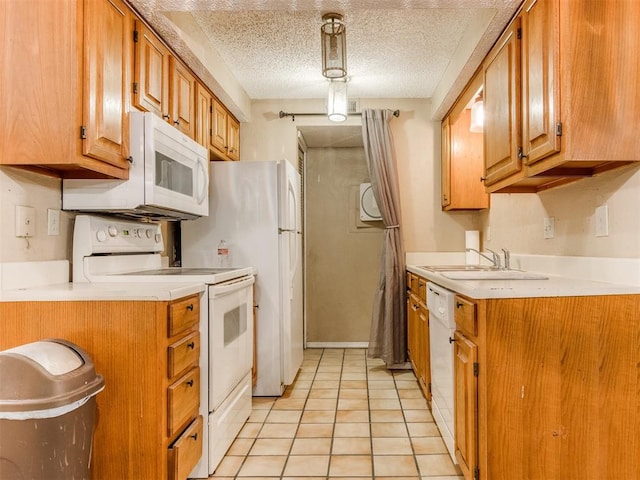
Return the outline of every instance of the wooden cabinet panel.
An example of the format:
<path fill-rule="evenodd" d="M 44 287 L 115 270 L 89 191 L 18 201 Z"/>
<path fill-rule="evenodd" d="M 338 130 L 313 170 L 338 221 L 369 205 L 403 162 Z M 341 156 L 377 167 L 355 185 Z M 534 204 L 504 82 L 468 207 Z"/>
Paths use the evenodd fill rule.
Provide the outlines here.
<path fill-rule="evenodd" d="M 484 73 L 484 148 L 485 184 L 490 185 L 521 170 L 522 163 L 517 150 L 521 146 L 520 117 L 520 42 L 518 33 L 520 28 L 520 20 L 516 19 L 501 37 L 485 62 Z"/>
<path fill-rule="evenodd" d="M 431 381 L 430 368 L 429 319 L 429 313 L 427 307 L 423 302 L 418 305 L 418 330 L 417 328 L 419 356 L 417 360 L 418 366 L 417 377 L 427 400 L 431 399 L 430 385 Z"/>
<path fill-rule="evenodd" d="M 195 420 L 194 420 L 169 449 L 169 456 L 168 460 L 169 464 L 169 480 L 177 480 L 186 479 L 195 466 L 198 462 L 202 454 L 202 439 L 203 419 L 201 415 Z"/>
<path fill-rule="evenodd" d="M 193 368 L 167 388 L 168 397 L 167 406 L 167 435 L 172 438 L 187 423 L 197 414 L 200 396 L 200 368 Z"/>
<path fill-rule="evenodd" d="M 200 313 L 199 301 L 197 296 L 192 296 L 172 303 L 169 307 L 168 328 L 168 337 L 172 337 L 189 329 L 198 324 Z"/>
<path fill-rule="evenodd" d="M 532 0 L 523 9 L 521 26 L 522 30 L 522 114 L 523 148 L 527 164 L 531 164 L 550 155 L 560 151 L 561 136 L 557 134 L 560 122 L 559 113 L 559 88 L 556 88 L 559 72 L 558 62 L 559 36 L 559 3 L 555 0 Z"/>
<path fill-rule="evenodd" d="M 134 84 L 133 105 L 141 110 L 151 112 L 165 119 L 169 118 L 168 98 L 169 86 L 169 65 L 170 51 L 141 20 L 136 20 L 134 38 L 135 42 L 134 63 Z"/>
<path fill-rule="evenodd" d="M 180 339 L 172 344 L 168 348 L 168 378 L 173 378 L 180 374 L 188 368 L 197 364 L 199 360 L 200 350 L 200 336 L 197 331 Z"/>
<path fill-rule="evenodd" d="M 424 394 L 427 399 L 431 399 L 430 388 L 430 357 L 429 334 L 429 314 L 426 305 L 426 280 L 412 273 L 408 273 L 408 279 L 407 302 L 407 339 L 409 358 L 415 375 Z"/>
<path fill-rule="evenodd" d="M 169 61 L 170 69 L 170 79 L 169 100 L 171 111 L 171 120 L 178 129 L 190 137 L 195 139 L 195 103 L 196 79 L 186 66 L 183 65 L 179 60 L 172 56 Z"/>
<path fill-rule="evenodd" d="M 86 135 L 83 144 L 83 153 L 122 168 L 126 170 L 129 148 L 129 123 L 128 119 L 129 89 L 131 74 L 131 35 L 132 16 L 129 9 L 122 0 L 85 0 L 84 49 L 84 87 L 83 116 Z"/>
<path fill-rule="evenodd" d="M 240 124 L 232 115 L 228 114 L 227 119 L 227 136 L 228 151 L 227 153 L 230 160 L 237 161 L 239 160 L 240 136 Z"/>
<path fill-rule="evenodd" d="M 457 295 L 455 296 L 455 304 L 454 317 L 457 328 L 466 334 L 474 337 L 478 335 L 476 304 Z"/>
<path fill-rule="evenodd" d="M 478 467 L 478 390 L 476 373 L 477 357 L 477 346 L 458 331 L 454 332 L 454 404 L 455 456 L 466 480 L 478 478 L 475 472 Z"/>
<path fill-rule="evenodd" d="M 14 1 L 3 2 L 0 11 L 1 36 L 0 63 L 12 66 L 3 72 L 0 100 L 3 111 L 0 121 L 0 164 L 20 166 L 62 178 L 128 178 L 128 92 L 131 66 L 129 29 L 132 21 L 131 13 L 123 2 L 106 0 L 53 2 L 46 0 L 34 0 L 27 2 Z M 39 52 L 36 58 L 26 52 Z"/>
<path fill-rule="evenodd" d="M 172 475 L 169 471 L 171 445 L 183 447 L 182 439 L 188 443 L 185 436 L 178 438 L 177 432 L 173 437 L 167 435 L 169 396 L 167 318 L 172 303 L 163 301 L 84 301 L 54 302 L 43 301 L 39 302 L 0 302 L 0 317 L 2 321 L 1 350 L 46 338 L 63 338 L 78 345 L 91 356 L 97 373 L 103 376 L 106 388 L 96 396 L 97 411 L 91 467 L 94 479 L 167 479 Z M 198 416 L 199 396 L 195 396 L 196 403 L 178 403 L 181 407 L 176 410 L 176 417 L 183 417 L 182 424 L 186 426 Z M 202 445 L 194 441 L 187 456 L 189 464 L 201 457 Z M 193 378 L 195 390 L 199 376 L 197 367 L 190 371 L 194 376 L 185 378 L 185 383 Z M 180 413 L 185 405 L 193 409 L 190 419 Z M 171 478 L 186 479 L 185 468 L 178 468 L 181 476 Z M 202 428 L 197 423 L 187 428 Z M 186 395 L 190 402 L 194 397 Z M 197 332 L 197 324 L 192 331 Z"/>
<path fill-rule="evenodd" d="M 441 174 L 442 192 L 441 204 L 443 210 L 477 210 L 489 207 L 489 195 L 485 192 L 484 181 L 483 133 L 470 132 L 471 120 L 471 112 L 470 108 L 477 96 L 482 94 L 483 82 L 482 70 L 479 70 L 468 84 L 442 123 L 442 132 Z"/>
<path fill-rule="evenodd" d="M 209 150 L 211 135 L 211 120 L 213 96 L 211 94 L 201 83 L 197 82 L 196 87 L 196 115 L 195 136 L 195 140 Z"/>
<path fill-rule="evenodd" d="M 218 101 L 214 99 L 213 103 L 212 122 L 212 129 L 211 146 L 221 154 L 226 156 L 227 152 L 227 112 L 223 105 Z"/>

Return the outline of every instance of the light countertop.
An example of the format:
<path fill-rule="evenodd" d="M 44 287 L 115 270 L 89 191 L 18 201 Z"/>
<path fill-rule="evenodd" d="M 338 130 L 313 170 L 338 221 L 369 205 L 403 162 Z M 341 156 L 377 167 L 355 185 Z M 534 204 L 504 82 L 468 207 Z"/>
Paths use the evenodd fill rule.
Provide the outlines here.
<path fill-rule="evenodd" d="M 67 283 L 56 284 L 0 291 L 0 301 L 4 302 L 15 301 L 157 301 L 171 301 L 202 292 L 207 288 L 204 283 L 176 282 L 142 284 L 136 283 Z"/>

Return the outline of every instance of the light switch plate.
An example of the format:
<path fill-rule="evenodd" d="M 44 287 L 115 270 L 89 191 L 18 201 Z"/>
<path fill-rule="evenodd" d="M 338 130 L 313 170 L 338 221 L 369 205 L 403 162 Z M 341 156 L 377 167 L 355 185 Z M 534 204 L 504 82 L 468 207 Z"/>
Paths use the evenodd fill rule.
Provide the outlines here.
<path fill-rule="evenodd" d="M 544 237 L 545 239 L 549 239 L 554 238 L 555 234 L 555 218 L 553 217 L 546 217 L 543 219 Z"/>
<path fill-rule="evenodd" d="M 60 210 L 56 209 L 47 209 L 47 216 L 48 220 L 47 227 L 47 235 L 60 235 Z"/>
<path fill-rule="evenodd" d="M 31 237 L 35 235 L 35 208 L 33 207 L 16 205 L 15 218 L 15 237 Z"/>

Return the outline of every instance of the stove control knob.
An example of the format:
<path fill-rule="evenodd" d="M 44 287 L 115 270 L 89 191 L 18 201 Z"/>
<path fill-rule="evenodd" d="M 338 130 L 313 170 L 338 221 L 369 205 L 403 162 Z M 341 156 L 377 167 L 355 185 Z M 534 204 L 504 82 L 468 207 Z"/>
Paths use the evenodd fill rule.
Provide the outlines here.
<path fill-rule="evenodd" d="M 107 240 L 107 233 L 103 230 L 98 230 L 96 233 L 96 238 L 98 241 L 99 242 L 103 242 Z"/>
<path fill-rule="evenodd" d="M 141 228 L 136 228 L 134 232 L 136 237 L 138 238 L 142 238 L 144 230 Z"/>
<path fill-rule="evenodd" d="M 116 226 L 111 225 L 111 226 L 108 227 L 108 230 L 109 236 L 114 237 L 116 237 L 118 233 L 118 230 Z"/>
<path fill-rule="evenodd" d="M 149 239 L 153 238 L 153 229 L 149 229 L 151 228 L 147 229 L 146 230 L 146 238 Z"/>
<path fill-rule="evenodd" d="M 155 236 L 155 243 L 157 244 L 161 243 L 161 240 L 162 238 L 160 233 L 156 233 Z"/>

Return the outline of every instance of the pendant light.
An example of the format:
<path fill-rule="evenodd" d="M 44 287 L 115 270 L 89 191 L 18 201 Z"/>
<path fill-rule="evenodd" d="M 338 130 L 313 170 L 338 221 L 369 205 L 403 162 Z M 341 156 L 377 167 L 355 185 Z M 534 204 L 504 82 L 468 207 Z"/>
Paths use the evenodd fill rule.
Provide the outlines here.
<path fill-rule="evenodd" d="M 328 100 L 328 120 L 335 122 L 341 122 L 346 120 L 347 116 L 348 103 L 347 88 L 347 81 L 346 80 L 332 80 L 329 85 Z"/>
<path fill-rule="evenodd" d="M 328 13 L 322 16 L 321 36 L 322 58 L 322 75 L 330 79 L 343 78 L 347 75 L 346 62 L 346 28 L 343 22 L 343 16 L 336 13 Z"/>

